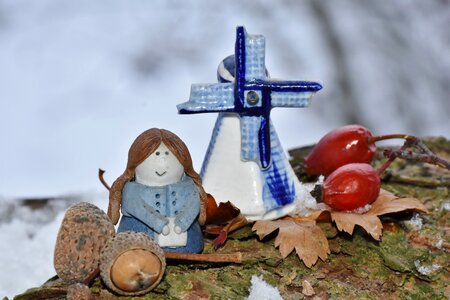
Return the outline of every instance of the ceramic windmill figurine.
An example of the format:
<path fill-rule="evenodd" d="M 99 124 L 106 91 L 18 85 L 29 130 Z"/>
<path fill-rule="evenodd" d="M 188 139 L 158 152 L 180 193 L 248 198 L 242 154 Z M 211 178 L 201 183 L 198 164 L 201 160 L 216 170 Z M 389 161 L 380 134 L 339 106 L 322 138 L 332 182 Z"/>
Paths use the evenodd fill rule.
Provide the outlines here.
<path fill-rule="evenodd" d="M 227 57 L 219 66 L 219 83 L 207 84 L 192 84 L 189 101 L 178 105 L 179 113 L 184 114 L 219 112 L 219 114 L 205 158 L 201 173 L 205 190 L 212 194 L 218 202 L 232 201 L 248 219 L 274 219 L 290 213 L 298 204 L 307 206 L 305 189 L 295 175 L 287 159 L 270 119 L 271 109 L 275 107 L 305 107 L 309 105 L 311 96 L 323 87 L 318 83 L 302 81 L 276 81 L 269 78 L 265 66 L 265 36 L 248 34 L 244 27 L 237 27 L 237 33 L 234 56 Z"/>

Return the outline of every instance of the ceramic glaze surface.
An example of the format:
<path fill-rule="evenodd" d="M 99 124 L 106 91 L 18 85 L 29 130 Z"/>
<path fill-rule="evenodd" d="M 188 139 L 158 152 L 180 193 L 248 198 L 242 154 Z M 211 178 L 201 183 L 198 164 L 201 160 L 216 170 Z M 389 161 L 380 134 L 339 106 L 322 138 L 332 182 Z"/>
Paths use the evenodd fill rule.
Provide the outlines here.
<path fill-rule="evenodd" d="M 230 200 L 248 217 L 255 219 L 262 219 L 279 217 L 290 212 L 299 197 L 301 185 L 290 166 L 270 120 L 270 110 L 275 107 L 308 107 L 311 96 L 323 87 L 316 82 L 270 80 L 265 65 L 265 38 L 261 35 L 249 35 L 243 27 L 237 27 L 234 60 L 228 56 L 219 66 L 219 72 L 226 71 L 217 76 L 222 83 L 193 85 L 189 101 L 178 106 L 179 113 L 185 114 L 211 112 L 220 112 L 207 153 L 202 170 L 205 188 L 220 202 Z M 240 144 L 240 155 L 236 155 L 236 144 Z M 230 118 L 239 119 L 239 126 Z M 232 169 L 228 166 L 233 166 L 234 172 L 223 170 Z M 258 168 L 255 173 L 255 163 Z"/>
<path fill-rule="evenodd" d="M 234 203 L 240 203 L 240 211 L 247 216 L 265 214 L 264 204 L 262 200 L 262 180 L 258 164 L 252 161 L 242 162 L 240 158 L 241 153 L 240 120 L 238 115 L 233 113 L 227 113 L 219 120 L 220 124 L 216 127 L 221 129 L 217 132 L 216 142 L 211 144 L 213 148 L 208 156 L 209 162 L 202 172 L 203 181 L 203 185 L 206 190 L 217 199 L 233 199 Z M 221 166 L 221 171 L 219 172 L 212 166 Z M 238 178 L 238 180 L 229 181 L 230 178 Z"/>
<path fill-rule="evenodd" d="M 139 165 L 136 168 L 135 174 L 136 178 L 136 182 L 150 186 L 161 186 L 171 184 L 180 181 L 184 173 L 184 168 L 178 160 L 163 142 L 157 149 Z"/>

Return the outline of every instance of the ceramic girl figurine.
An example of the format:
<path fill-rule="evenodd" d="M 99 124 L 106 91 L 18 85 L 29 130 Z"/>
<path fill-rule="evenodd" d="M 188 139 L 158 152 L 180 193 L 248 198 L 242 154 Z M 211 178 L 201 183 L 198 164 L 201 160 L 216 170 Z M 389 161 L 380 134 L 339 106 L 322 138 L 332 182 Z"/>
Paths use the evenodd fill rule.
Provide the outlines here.
<path fill-rule="evenodd" d="M 116 225 L 120 215 L 119 211 L 120 207 L 123 215 L 117 232 L 130 231 L 144 232 L 154 239 L 162 248 L 171 251 L 179 252 L 200 253 L 203 248 L 203 239 L 200 227 L 204 222 L 206 215 L 205 199 L 206 195 L 201 184 L 201 177 L 194 171 L 190 154 L 186 146 L 180 138 L 168 130 L 152 128 L 139 135 L 130 148 L 126 170 L 113 184 L 110 190 L 108 215 Z"/>

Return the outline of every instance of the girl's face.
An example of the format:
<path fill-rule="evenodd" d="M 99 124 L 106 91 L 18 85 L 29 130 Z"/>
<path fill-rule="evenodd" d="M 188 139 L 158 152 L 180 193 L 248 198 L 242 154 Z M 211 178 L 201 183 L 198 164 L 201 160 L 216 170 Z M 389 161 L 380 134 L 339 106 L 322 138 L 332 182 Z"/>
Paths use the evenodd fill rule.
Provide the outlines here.
<path fill-rule="evenodd" d="M 136 182 L 150 186 L 162 186 L 174 183 L 180 181 L 184 173 L 184 168 L 173 153 L 169 150 L 165 144 L 161 143 L 159 147 L 148 157 L 140 164 L 135 168 Z"/>

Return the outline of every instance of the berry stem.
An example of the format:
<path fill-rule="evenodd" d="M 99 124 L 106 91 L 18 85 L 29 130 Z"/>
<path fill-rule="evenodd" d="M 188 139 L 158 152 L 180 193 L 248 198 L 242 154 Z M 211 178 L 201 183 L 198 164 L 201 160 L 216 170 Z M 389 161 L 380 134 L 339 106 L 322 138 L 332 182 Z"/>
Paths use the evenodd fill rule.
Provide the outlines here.
<path fill-rule="evenodd" d="M 417 138 L 406 134 L 389 134 L 387 135 L 373 136 L 369 138 L 368 139 L 369 144 L 370 142 L 375 143 L 375 142 L 390 139 L 403 139 L 408 140 L 414 138 L 414 139 Z"/>

